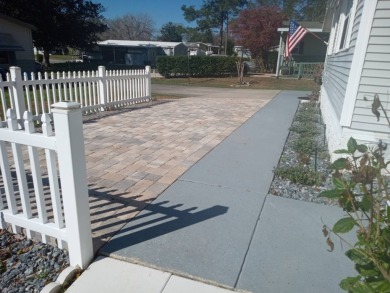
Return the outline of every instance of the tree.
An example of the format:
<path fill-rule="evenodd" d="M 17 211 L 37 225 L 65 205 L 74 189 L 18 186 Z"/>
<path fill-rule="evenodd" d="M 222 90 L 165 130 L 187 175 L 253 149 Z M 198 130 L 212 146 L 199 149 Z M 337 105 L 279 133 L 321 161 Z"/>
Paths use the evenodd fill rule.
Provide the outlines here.
<path fill-rule="evenodd" d="M 127 40 L 151 40 L 153 34 L 154 28 L 154 23 L 150 16 L 146 14 L 140 14 L 134 15 L 130 14 L 126 14 L 126 15 L 107 21 L 108 30 L 101 34 L 101 39 Z"/>
<path fill-rule="evenodd" d="M 207 29 L 203 31 L 197 28 L 195 28 L 187 27 L 184 35 L 184 39 L 188 42 L 198 42 L 209 43 L 213 43 L 213 35 L 211 29 Z"/>
<path fill-rule="evenodd" d="M 263 7 L 270 6 L 278 6 L 284 14 L 285 14 L 291 19 L 310 21 L 323 21 L 325 16 L 327 1 L 321 0 L 257 0 L 258 5 Z"/>
<path fill-rule="evenodd" d="M 280 13 L 278 7 L 274 6 L 275 7 L 258 7 L 242 10 L 238 17 L 232 24 L 232 34 L 237 44 L 241 45 L 250 50 L 253 57 L 258 58 L 262 58 L 266 57 L 267 50 L 272 46 L 278 44 L 279 36 L 276 29 L 281 26 L 282 22 L 285 17 L 284 14 Z"/>
<path fill-rule="evenodd" d="M 184 33 L 185 33 L 185 29 L 182 25 L 178 24 L 175 24 L 171 22 L 169 22 L 162 26 L 162 27 L 160 31 L 160 36 L 157 38 L 161 41 L 174 42 L 182 42 Z"/>
<path fill-rule="evenodd" d="M 102 32 L 106 29 L 106 25 L 103 23 L 104 19 L 101 13 L 105 10 L 101 4 L 97 4 L 90 1 L 80 0 L 33 0 L 0 0 L 0 11 L 3 13 L 35 26 L 37 30 L 33 30 L 33 40 L 36 47 L 43 48 L 46 66 L 50 66 L 49 53 L 56 48 L 63 47 L 86 48 L 93 45 L 98 40 L 98 34 Z"/>
<path fill-rule="evenodd" d="M 185 19 L 189 22 L 196 21 L 198 28 L 202 31 L 209 29 L 215 28 L 219 29 L 219 43 L 220 49 L 223 45 L 223 39 L 225 24 L 226 26 L 226 37 L 228 34 L 228 24 L 231 19 L 237 15 L 239 11 L 247 5 L 248 1 L 246 0 L 204 0 L 202 5 L 200 9 L 196 9 L 193 5 L 189 6 L 183 5 L 182 10 L 184 14 Z"/>

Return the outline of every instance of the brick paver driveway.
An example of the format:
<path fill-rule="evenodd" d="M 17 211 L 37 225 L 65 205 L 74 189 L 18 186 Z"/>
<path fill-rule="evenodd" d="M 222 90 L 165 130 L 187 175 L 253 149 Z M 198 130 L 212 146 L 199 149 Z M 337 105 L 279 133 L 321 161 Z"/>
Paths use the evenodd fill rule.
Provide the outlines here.
<path fill-rule="evenodd" d="M 189 168 L 217 145 L 274 97 L 279 91 L 264 90 L 207 89 L 185 88 L 187 97 L 148 107 L 123 112 L 88 121 L 84 125 L 87 171 L 89 183 L 91 216 L 95 251 L 129 220 L 136 215 Z"/>

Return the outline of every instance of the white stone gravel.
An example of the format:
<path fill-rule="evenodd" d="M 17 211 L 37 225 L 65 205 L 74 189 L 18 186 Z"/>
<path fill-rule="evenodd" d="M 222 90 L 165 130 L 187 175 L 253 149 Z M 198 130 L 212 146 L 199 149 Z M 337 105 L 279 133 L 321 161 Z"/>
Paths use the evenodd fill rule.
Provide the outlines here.
<path fill-rule="evenodd" d="M 319 134 L 316 138 L 318 144 L 322 146 L 325 151 L 317 156 L 317 171 L 323 174 L 324 181 L 322 185 L 318 186 L 307 186 L 300 184 L 291 182 L 291 181 L 275 176 L 268 192 L 273 195 L 321 204 L 337 205 L 336 201 L 325 198 L 319 197 L 320 193 L 325 190 L 332 189 L 333 187 L 331 175 L 329 156 L 327 155 L 328 149 L 324 137 L 324 124 L 318 123 Z M 294 141 L 298 139 L 299 135 L 295 132 L 290 131 L 290 133 L 287 139 L 281 158 L 280 158 L 278 167 L 287 167 L 298 166 L 299 162 L 296 154 L 292 147 Z M 310 164 L 312 169 L 314 169 L 314 158 L 311 158 Z"/>

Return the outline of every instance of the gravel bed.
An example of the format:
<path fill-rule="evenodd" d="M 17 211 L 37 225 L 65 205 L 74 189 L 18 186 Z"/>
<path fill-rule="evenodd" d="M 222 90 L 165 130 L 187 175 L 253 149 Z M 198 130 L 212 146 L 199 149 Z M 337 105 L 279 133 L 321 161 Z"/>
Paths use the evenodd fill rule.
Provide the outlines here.
<path fill-rule="evenodd" d="M 317 160 L 312 156 L 307 167 L 314 170 L 316 165 L 316 170 L 322 174 L 323 181 L 321 185 L 317 186 L 309 186 L 291 182 L 290 180 L 284 179 L 275 175 L 269 190 L 269 194 L 303 201 L 312 202 L 320 204 L 337 205 L 336 201 L 325 198 L 319 197 L 320 193 L 325 190 L 332 189 L 333 185 L 331 175 L 331 171 L 329 168 L 330 163 L 327 146 L 324 135 L 325 131 L 324 126 L 321 122 L 316 124 L 319 131 L 315 138 L 316 142 L 322 148 L 317 155 Z M 300 165 L 296 152 L 293 149 L 293 143 L 299 139 L 299 134 L 291 130 L 286 141 L 285 146 L 277 167 L 291 167 Z M 294 118 L 292 126 L 297 123 Z M 318 120 L 321 121 L 321 117 L 318 114 Z"/>
<path fill-rule="evenodd" d="M 69 258 L 67 252 L 57 247 L 28 239 L 21 235 L 9 233 L 8 231 L 0 229 L 0 292 L 7 293 L 27 292 L 32 293 L 40 292 L 46 284 L 55 281 L 62 270 L 69 266 Z"/>

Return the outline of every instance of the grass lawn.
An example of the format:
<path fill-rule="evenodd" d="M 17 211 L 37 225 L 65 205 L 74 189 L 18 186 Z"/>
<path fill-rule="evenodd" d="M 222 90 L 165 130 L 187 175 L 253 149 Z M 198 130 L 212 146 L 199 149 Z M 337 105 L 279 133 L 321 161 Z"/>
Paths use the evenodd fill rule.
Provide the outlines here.
<path fill-rule="evenodd" d="M 75 61 L 76 59 L 80 59 L 80 57 L 76 55 L 56 55 L 52 54 L 54 55 L 50 55 L 50 61 L 64 62 L 71 61 Z"/>
<path fill-rule="evenodd" d="M 320 89 L 320 86 L 316 84 L 312 80 L 300 79 L 284 79 L 272 77 L 258 76 L 260 77 L 244 77 L 244 82 L 249 82 L 249 86 L 242 86 L 239 88 L 246 89 L 244 88 L 253 89 L 264 89 L 287 90 L 294 90 L 317 91 Z M 190 81 L 186 78 L 152 78 L 152 84 L 165 84 L 170 85 L 193 86 L 218 87 L 224 88 L 233 87 L 237 88 L 238 82 L 237 77 L 227 77 L 225 78 L 190 78 Z"/>

